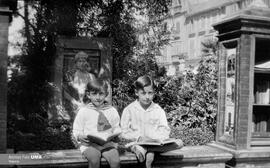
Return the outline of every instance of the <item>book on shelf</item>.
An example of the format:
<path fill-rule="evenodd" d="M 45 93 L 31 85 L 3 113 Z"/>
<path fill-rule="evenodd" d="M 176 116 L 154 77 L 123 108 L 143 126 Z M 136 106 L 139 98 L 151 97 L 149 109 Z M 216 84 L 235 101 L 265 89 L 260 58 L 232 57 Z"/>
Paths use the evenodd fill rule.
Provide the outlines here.
<path fill-rule="evenodd" d="M 126 143 L 126 147 L 129 147 L 134 145 L 149 146 L 163 146 L 169 144 L 176 143 L 177 140 L 174 138 L 169 138 L 164 140 L 154 139 L 149 139 L 137 142 L 131 142 L 127 144 Z"/>
<path fill-rule="evenodd" d="M 104 145 L 105 143 L 110 141 L 121 134 L 121 132 L 119 131 L 117 132 L 115 132 L 109 135 L 98 135 L 100 136 L 96 135 L 87 135 L 88 140 L 93 143 L 99 144 L 100 145 Z"/>
<path fill-rule="evenodd" d="M 259 127 L 259 132 L 266 132 L 267 128 L 267 120 L 266 122 L 267 116 L 265 116 L 264 112 L 263 114 L 260 114 L 259 118 L 260 116 Z"/>
<path fill-rule="evenodd" d="M 270 80 L 264 80 L 263 79 L 255 81 L 255 86 L 254 99 L 254 103 L 257 104 L 270 104 Z"/>
<path fill-rule="evenodd" d="M 253 122 L 252 126 L 253 128 L 253 132 L 266 132 L 270 131 L 270 119 L 267 113 L 265 111 L 264 112 L 265 108 L 263 108 L 264 110 L 262 112 L 261 110 L 257 111 L 256 110 L 256 114 L 253 114 Z"/>
<path fill-rule="evenodd" d="M 252 132 L 256 132 L 256 116 L 253 112 L 252 121 Z"/>
<path fill-rule="evenodd" d="M 270 129 L 270 119 L 268 111 L 269 111 L 270 103 L 270 76 L 269 78 L 270 70 L 270 61 L 265 61 L 261 62 L 256 62 L 254 68 L 255 72 L 254 79 L 254 98 L 253 115 L 253 119 L 252 128 L 253 132 L 258 133 L 264 133 L 269 131 Z"/>

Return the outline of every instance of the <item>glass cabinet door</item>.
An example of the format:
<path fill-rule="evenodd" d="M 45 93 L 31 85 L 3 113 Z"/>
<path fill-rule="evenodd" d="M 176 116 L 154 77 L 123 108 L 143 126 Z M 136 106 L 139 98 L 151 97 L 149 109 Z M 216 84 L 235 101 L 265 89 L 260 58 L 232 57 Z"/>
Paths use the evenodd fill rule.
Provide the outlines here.
<path fill-rule="evenodd" d="M 253 92 L 253 103 L 252 120 L 253 120 L 252 127 L 253 146 L 262 145 L 270 145 L 270 36 L 255 36 L 254 41 L 255 47 L 254 45 L 255 50 L 254 67 L 253 66 L 254 71 Z"/>
<path fill-rule="evenodd" d="M 237 89 L 236 85 L 236 80 L 237 76 L 236 69 L 238 50 L 238 39 L 236 39 L 229 41 L 222 42 L 221 45 L 219 63 L 219 80 L 220 93 L 219 97 L 220 101 L 219 108 L 219 117 L 221 124 L 219 124 L 219 128 L 220 133 L 218 133 L 218 141 L 228 145 L 233 146 L 235 145 L 235 136 L 236 102 L 236 93 Z"/>
<path fill-rule="evenodd" d="M 224 125 L 224 134 L 226 135 L 233 136 L 234 130 L 235 102 L 235 86 L 236 74 L 235 70 L 236 64 L 236 48 L 231 48 L 233 49 L 226 49 L 226 91 L 225 106 Z"/>

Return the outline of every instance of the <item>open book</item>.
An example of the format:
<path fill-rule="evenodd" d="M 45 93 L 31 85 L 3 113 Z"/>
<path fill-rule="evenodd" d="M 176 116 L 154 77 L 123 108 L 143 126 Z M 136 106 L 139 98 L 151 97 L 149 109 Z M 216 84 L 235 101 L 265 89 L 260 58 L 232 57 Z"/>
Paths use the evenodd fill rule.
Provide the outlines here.
<path fill-rule="evenodd" d="M 99 145 L 103 145 L 107 142 L 111 140 L 121 134 L 121 132 L 117 132 L 113 133 L 107 136 L 101 136 L 87 135 L 88 140 L 93 143 L 95 143 Z"/>
<path fill-rule="evenodd" d="M 154 139 L 150 139 L 142 141 L 136 142 L 131 142 L 127 144 L 126 143 L 126 147 L 129 147 L 135 145 L 150 146 L 162 146 L 173 143 L 176 143 L 176 139 L 172 138 L 167 138 L 169 139 L 162 140 Z"/>

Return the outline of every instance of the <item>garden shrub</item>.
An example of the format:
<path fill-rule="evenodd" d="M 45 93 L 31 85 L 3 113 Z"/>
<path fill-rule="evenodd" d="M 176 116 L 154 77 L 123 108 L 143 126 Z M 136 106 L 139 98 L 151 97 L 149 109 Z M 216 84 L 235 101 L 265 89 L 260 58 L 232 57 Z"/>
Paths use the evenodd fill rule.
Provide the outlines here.
<path fill-rule="evenodd" d="M 155 79 L 156 90 L 155 88 L 156 94 L 154 100 L 154 102 L 158 103 L 167 113 L 176 109 L 184 103 L 184 99 L 182 97 L 179 93 L 179 91 L 181 88 L 183 84 L 183 77 L 172 77 L 164 76 L 166 77 L 162 77 Z"/>
<path fill-rule="evenodd" d="M 112 96 L 113 106 L 117 108 L 118 111 L 120 116 L 121 116 L 123 109 L 129 104 L 133 101 L 135 100 L 134 87 L 133 89 L 132 82 L 131 82 L 127 80 L 122 80 L 116 79 L 118 80 L 114 80 L 112 84 L 113 92 Z"/>
<path fill-rule="evenodd" d="M 39 133 L 27 133 L 16 130 L 10 131 L 8 135 L 8 148 L 12 148 L 16 151 L 26 151 L 47 150 L 54 150 L 69 149 L 73 149 L 75 148 L 71 137 L 71 124 L 69 121 L 65 120 L 56 120 L 55 121 L 51 121 L 48 125 L 44 130 L 40 130 Z"/>
<path fill-rule="evenodd" d="M 205 126 L 198 127 L 194 128 L 191 128 L 183 126 L 179 126 L 177 127 L 171 127 L 171 137 L 182 139 L 183 142 L 185 146 L 189 146 L 202 145 L 206 144 L 214 140 L 214 135 L 213 131 Z"/>

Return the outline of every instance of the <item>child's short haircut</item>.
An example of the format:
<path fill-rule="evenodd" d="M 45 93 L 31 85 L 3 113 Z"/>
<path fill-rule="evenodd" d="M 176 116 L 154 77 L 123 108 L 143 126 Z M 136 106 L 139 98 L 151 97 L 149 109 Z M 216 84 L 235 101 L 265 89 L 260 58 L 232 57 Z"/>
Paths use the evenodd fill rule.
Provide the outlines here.
<path fill-rule="evenodd" d="M 145 75 L 143 76 L 141 76 L 135 81 L 134 86 L 136 90 L 144 90 L 144 87 L 151 86 L 153 87 L 151 88 L 154 88 L 154 84 L 152 80 L 149 76 Z"/>
<path fill-rule="evenodd" d="M 92 80 L 87 84 L 85 92 L 100 92 L 105 91 L 106 95 L 108 95 L 108 85 L 106 81 L 99 78 L 95 78 Z"/>

